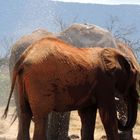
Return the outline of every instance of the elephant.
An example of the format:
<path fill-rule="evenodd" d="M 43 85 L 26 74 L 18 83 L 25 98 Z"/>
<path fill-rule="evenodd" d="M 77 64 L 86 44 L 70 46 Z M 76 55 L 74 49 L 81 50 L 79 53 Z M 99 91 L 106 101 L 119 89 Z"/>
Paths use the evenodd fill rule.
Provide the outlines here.
<path fill-rule="evenodd" d="M 115 40 L 112 35 L 109 31 L 100 27 L 96 25 L 90 24 L 75 24 L 77 23 L 73 24 L 65 30 L 55 35 L 58 37 L 58 38 L 64 40 L 66 42 L 78 47 L 92 47 L 96 46 L 105 47 L 113 47 L 113 48 L 117 47 Z"/>
<path fill-rule="evenodd" d="M 14 66 L 22 53 L 32 44 L 36 42 L 36 41 L 49 35 L 49 36 L 53 36 L 61 39 L 78 47 L 87 47 L 98 46 L 98 45 L 102 47 L 116 47 L 116 44 L 114 39 L 110 32 L 102 28 L 95 25 L 81 24 L 73 24 L 65 30 L 59 33 L 55 34 L 53 34 L 44 29 L 39 29 L 35 31 L 34 31 L 30 34 L 26 35 L 22 37 L 12 46 L 11 55 L 9 61 L 9 66 L 10 76 L 12 80 L 12 74 Z M 49 126 L 48 133 L 49 140 L 54 140 L 52 139 L 59 140 L 66 140 L 68 136 L 68 132 L 69 124 L 70 113 L 56 113 L 54 112 L 50 114 L 49 119 Z M 14 92 L 16 104 L 17 108 L 19 108 L 18 105 L 19 105 L 18 100 L 18 91 L 16 87 L 14 91 Z M 18 109 L 17 110 L 17 112 L 19 112 Z"/>
<path fill-rule="evenodd" d="M 67 43 L 59 39 L 52 37 L 46 37 L 29 46 L 23 53 L 15 65 L 13 71 L 13 76 L 11 90 L 7 106 L 4 115 L 7 116 L 10 99 L 16 82 L 17 82 L 19 93 L 19 104 L 20 109 L 19 118 L 19 123 L 18 140 L 30 140 L 29 131 L 30 122 L 33 118 L 35 126 L 33 140 L 47 140 L 46 133 L 46 122 L 49 113 L 53 111 L 62 112 L 74 110 L 78 110 L 82 125 L 81 130 L 81 140 L 93 140 L 97 107 L 99 112 L 108 140 L 119 140 L 118 129 L 128 130 L 133 128 L 136 121 L 138 102 L 138 92 L 139 90 L 136 81 L 138 80 L 139 66 L 135 62 L 135 58 L 129 57 L 116 48 L 89 47 L 85 48 L 78 48 Z M 119 95 L 123 96 L 127 105 L 128 113 L 128 120 L 124 125 L 117 117 L 115 99 Z M 131 113 L 132 109 L 134 113 Z"/>

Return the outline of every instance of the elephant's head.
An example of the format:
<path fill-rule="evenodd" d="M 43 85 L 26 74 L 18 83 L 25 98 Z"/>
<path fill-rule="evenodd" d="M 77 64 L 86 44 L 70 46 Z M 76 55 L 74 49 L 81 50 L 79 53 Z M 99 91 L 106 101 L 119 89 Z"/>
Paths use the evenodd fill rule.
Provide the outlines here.
<path fill-rule="evenodd" d="M 137 115 L 138 102 L 139 98 L 138 94 L 140 90 L 140 66 L 137 60 L 135 55 L 132 50 L 127 44 L 123 44 L 122 42 L 118 42 L 117 44 L 117 48 L 123 53 L 124 53 L 125 58 L 130 62 L 133 67 L 132 80 L 131 86 L 130 87 L 127 93 L 127 100 L 124 100 L 127 102 L 125 102 L 127 106 L 127 121 L 125 125 L 121 125 L 121 123 L 119 123 L 119 129 L 123 131 L 132 128 L 136 121 Z"/>
<path fill-rule="evenodd" d="M 119 45 L 117 49 L 105 49 L 102 54 L 102 61 L 106 70 L 106 71 L 113 79 L 115 87 L 115 92 L 114 92 L 116 103 L 116 108 L 118 112 L 118 114 L 123 112 L 123 114 L 124 116 L 118 115 L 118 129 L 124 131 L 129 130 L 133 128 L 135 124 L 137 116 L 138 100 L 138 96 L 140 76 L 140 69 L 138 63 L 134 54 L 132 50 L 126 46 L 123 46 L 127 53 L 126 53 L 119 48 L 120 47 Z M 126 115 L 126 117 L 125 121 L 120 117 L 124 117 Z M 122 106 L 122 102 L 124 103 L 123 105 L 123 109 L 121 108 Z M 118 104 L 121 103 L 121 105 Z"/>

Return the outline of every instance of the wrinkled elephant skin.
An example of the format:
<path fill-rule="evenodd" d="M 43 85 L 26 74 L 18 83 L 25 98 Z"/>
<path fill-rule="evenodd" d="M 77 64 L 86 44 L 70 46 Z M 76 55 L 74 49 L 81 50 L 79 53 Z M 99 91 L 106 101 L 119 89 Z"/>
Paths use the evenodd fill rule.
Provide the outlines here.
<path fill-rule="evenodd" d="M 19 125 L 18 140 L 29 140 L 29 128 L 32 116 L 35 124 L 33 140 L 47 140 L 45 133 L 46 128 L 45 124 L 48 114 L 53 111 L 61 112 L 74 110 L 78 110 L 81 120 L 82 125 L 81 132 L 81 140 L 93 140 L 93 136 L 94 132 L 96 115 L 97 108 L 99 109 L 99 113 L 107 135 L 108 140 L 118 140 L 118 129 L 117 118 L 114 94 L 116 92 L 128 98 L 133 97 L 138 102 L 138 98 L 137 92 L 133 92 L 134 90 L 134 85 L 136 85 L 136 76 L 137 72 L 135 68 L 131 62 L 125 57 L 123 53 L 117 49 L 113 48 L 77 48 L 66 43 L 58 39 L 52 37 L 50 38 L 45 38 L 38 41 L 34 44 L 28 47 L 17 62 L 14 68 L 13 73 L 13 77 L 11 91 L 10 95 L 12 94 L 16 80 L 18 85 L 19 95 L 20 111 L 19 118 Z"/>

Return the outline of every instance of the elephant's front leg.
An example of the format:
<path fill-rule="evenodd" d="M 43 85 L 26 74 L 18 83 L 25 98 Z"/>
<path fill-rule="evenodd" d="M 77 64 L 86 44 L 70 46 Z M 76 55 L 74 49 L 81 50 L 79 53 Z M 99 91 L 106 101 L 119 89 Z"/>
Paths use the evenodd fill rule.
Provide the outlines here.
<path fill-rule="evenodd" d="M 118 130 L 117 121 L 117 117 L 114 98 L 110 93 L 110 95 L 109 95 L 110 97 L 105 97 L 101 99 L 100 100 L 98 103 L 100 118 L 101 116 L 101 120 L 105 129 L 107 137 L 108 140 L 119 140 Z M 111 95 L 112 97 L 111 99 Z"/>
<path fill-rule="evenodd" d="M 47 140 L 46 133 L 46 121 L 48 121 L 47 117 L 43 117 L 39 118 L 38 117 L 34 117 L 34 121 L 35 125 L 34 133 L 33 140 Z"/>
<path fill-rule="evenodd" d="M 82 126 L 81 131 L 81 140 L 94 140 L 94 136 L 92 135 L 94 135 L 95 123 L 97 108 L 93 106 L 93 107 L 83 109 L 79 110 L 78 111 L 79 115 L 81 119 Z"/>

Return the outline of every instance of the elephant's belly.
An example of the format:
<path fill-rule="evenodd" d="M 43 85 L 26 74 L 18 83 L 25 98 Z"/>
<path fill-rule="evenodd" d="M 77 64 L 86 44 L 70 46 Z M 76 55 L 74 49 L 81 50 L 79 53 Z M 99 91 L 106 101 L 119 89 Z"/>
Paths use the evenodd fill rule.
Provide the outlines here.
<path fill-rule="evenodd" d="M 89 106 L 93 105 L 93 102 L 91 100 L 87 100 L 87 101 L 81 104 L 76 105 L 78 104 L 74 103 L 76 104 L 58 104 L 60 105 L 57 104 L 53 110 L 53 111 L 60 112 L 65 112 L 75 110 L 77 110 L 88 107 Z"/>
<path fill-rule="evenodd" d="M 81 86 L 77 87 L 77 86 L 73 87 L 70 87 L 70 89 L 68 88 L 63 89 L 63 90 L 61 88 L 61 91 L 64 91 L 62 92 L 56 92 L 55 97 L 55 104 L 54 111 L 63 111 L 61 112 L 65 111 L 76 110 L 80 108 L 86 107 L 92 104 L 93 103 L 92 96 L 94 96 L 93 93 L 89 92 L 90 91 L 88 85 L 87 87 Z"/>

